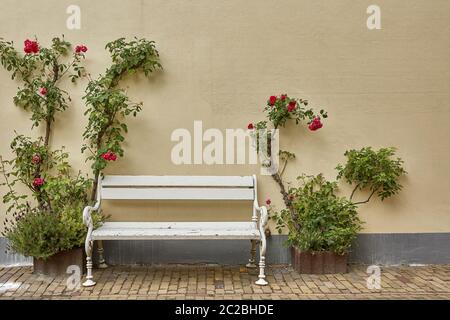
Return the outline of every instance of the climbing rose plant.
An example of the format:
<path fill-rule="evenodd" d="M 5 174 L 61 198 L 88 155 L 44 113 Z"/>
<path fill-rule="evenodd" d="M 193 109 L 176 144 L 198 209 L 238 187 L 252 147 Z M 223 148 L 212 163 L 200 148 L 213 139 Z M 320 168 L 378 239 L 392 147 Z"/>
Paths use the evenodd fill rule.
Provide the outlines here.
<path fill-rule="evenodd" d="M 39 45 L 37 39 L 33 40 L 28 39 L 24 40 L 23 55 L 15 49 L 13 42 L 0 39 L 0 62 L 4 68 L 12 73 L 11 78 L 20 80 L 22 84 L 13 100 L 16 105 L 31 113 L 32 127 L 44 126 L 44 136 L 34 140 L 23 135 L 17 135 L 11 143 L 11 148 L 15 158 L 9 161 L 2 160 L 3 173 L 15 178 L 9 182 L 14 185 L 19 181 L 29 189 L 38 202 L 41 209 L 52 210 L 51 197 L 43 187 L 51 174 L 49 170 L 58 165 L 62 171 L 68 174 L 66 161 L 62 162 L 62 158 L 56 154 L 63 154 L 62 150 L 56 151 L 50 151 L 50 140 L 52 129 L 56 114 L 66 110 L 70 101 L 70 95 L 60 87 L 64 78 L 68 77 L 74 82 L 84 75 L 84 68 L 80 62 L 86 57 L 70 51 L 71 44 L 62 37 L 55 37 L 48 48 Z M 9 172 L 6 167 L 11 167 Z M 25 195 L 20 197 L 25 200 Z M 12 199 L 7 197 L 7 202 Z"/>
<path fill-rule="evenodd" d="M 0 157 L 0 166 L 3 176 L 2 184 L 7 190 L 3 197 L 3 201 L 7 206 L 4 232 L 2 234 L 8 238 L 11 249 L 28 256 L 46 258 L 60 251 L 81 245 L 85 235 L 80 212 L 83 205 L 87 203 L 87 192 L 91 185 L 91 180 L 79 174 L 73 175 L 69 160 L 69 154 L 62 149 L 52 150 L 50 141 L 53 125 L 57 114 L 66 110 L 71 100 L 69 94 L 61 88 L 66 78 L 74 82 L 86 74 L 82 62 L 85 58 L 84 54 L 71 50 L 71 44 L 62 37 L 54 37 L 49 47 L 42 46 L 37 40 L 24 40 L 23 52 L 16 50 L 13 42 L 0 39 L 0 64 L 11 73 L 11 78 L 20 82 L 19 89 L 13 99 L 15 105 L 31 113 L 32 128 L 43 127 L 43 136 L 34 139 L 18 133 L 10 145 L 13 157 L 10 161 Z M 29 192 L 18 191 L 20 186 L 25 187 Z M 94 219 L 98 221 L 97 215 Z"/>
<path fill-rule="evenodd" d="M 295 121 L 295 124 L 299 124 L 303 121 L 305 121 L 309 124 L 316 120 L 320 123 L 321 117 L 326 118 L 328 114 L 323 110 L 319 110 L 319 115 L 315 115 L 313 109 L 308 108 L 308 101 L 304 99 L 291 98 L 286 94 L 282 94 L 279 96 L 272 96 L 267 100 L 267 104 L 264 108 L 264 112 L 266 112 L 268 120 L 271 122 L 274 128 L 284 127 L 287 121 L 291 120 Z"/>
<path fill-rule="evenodd" d="M 10 241 L 11 248 L 20 253 L 40 258 L 46 258 L 58 252 L 83 245 L 86 231 L 80 215 L 83 208 L 95 195 L 97 180 L 101 172 L 109 162 L 117 160 L 118 156 L 123 156 L 124 133 L 128 130 L 124 120 L 129 115 L 135 115 L 142 109 L 142 103 L 132 103 L 123 89 L 119 87 L 120 80 L 129 74 L 141 71 L 147 76 L 161 67 L 158 54 L 152 41 L 138 39 L 128 42 L 121 38 L 106 45 L 114 63 L 97 80 L 93 80 L 86 72 L 81 63 L 88 49 L 86 45 L 80 43 L 71 51 L 71 44 L 61 38 L 54 38 L 50 48 L 45 48 L 36 40 L 27 39 L 24 43 L 23 54 L 15 50 L 12 42 L 0 40 L 0 62 L 7 70 L 12 72 L 12 79 L 19 78 L 24 83 L 14 99 L 15 104 L 31 112 L 32 127 L 45 126 L 44 138 L 32 139 L 18 134 L 11 144 L 14 157 L 11 161 L 0 158 L 0 163 L 7 191 L 2 200 L 8 204 L 7 213 L 11 213 L 13 218 L 5 219 L 5 235 Z M 81 151 L 89 150 L 95 179 L 89 179 L 79 174 L 73 177 L 68 160 L 69 156 L 63 149 L 52 151 L 50 147 L 51 130 L 57 113 L 65 111 L 69 107 L 70 97 L 60 86 L 65 75 L 74 83 L 80 77 L 87 76 L 89 81 L 84 98 L 87 108 L 88 123 L 82 138 L 87 140 Z M 22 184 L 28 188 L 36 203 L 26 194 L 20 194 L 16 189 L 17 184 Z M 94 226 L 103 218 L 99 215 L 93 214 Z"/>
<path fill-rule="evenodd" d="M 269 207 L 270 217 L 275 221 L 277 230 L 281 233 L 283 228 L 287 228 L 289 232 L 288 243 L 304 250 L 331 250 L 340 254 L 347 252 L 361 227 L 361 222 L 357 216 L 356 206 L 369 202 L 375 193 L 383 200 L 398 193 L 402 188 L 400 177 L 407 173 L 403 168 L 403 160 L 398 157 L 394 158 L 396 148 L 382 148 L 376 151 L 369 147 L 358 150 L 351 150 L 344 152 L 348 162 L 337 165 L 338 175 L 337 180 L 342 179 L 355 187 L 348 199 L 336 196 L 338 186 L 337 182 L 330 182 L 325 180 L 322 174 L 315 176 L 307 176 L 303 175 L 297 178 L 301 181 L 301 186 L 287 188 L 283 178 L 283 174 L 289 161 L 295 159 L 295 154 L 288 151 L 280 150 L 279 154 L 281 165 L 277 172 L 273 173 L 272 177 L 279 187 L 285 206 L 278 212 L 269 198 L 265 203 Z M 248 124 L 247 128 L 251 131 L 253 137 L 258 138 L 259 130 L 268 129 L 270 124 L 276 129 L 284 126 L 290 121 L 295 121 L 295 125 L 306 121 L 309 130 L 313 132 L 323 128 L 322 119 L 327 118 L 327 113 L 322 109 L 316 114 L 308 105 L 307 100 L 291 98 L 284 94 L 279 96 L 270 96 L 264 108 L 268 120 Z M 353 201 L 355 191 L 367 189 L 371 192 L 366 201 Z M 268 140 L 272 139 L 268 133 Z"/>
<path fill-rule="evenodd" d="M 127 116 L 135 116 L 142 110 L 142 102 L 138 103 L 132 102 L 127 95 L 125 90 L 119 87 L 120 81 L 127 75 L 131 75 L 141 71 L 148 77 L 155 71 L 162 68 L 159 59 L 159 54 L 155 47 L 155 42 L 144 39 L 137 39 L 127 42 L 123 37 L 107 44 L 106 48 L 112 57 L 112 65 L 106 70 L 105 74 L 100 76 L 96 80 L 90 79 L 84 99 L 88 108 L 85 113 L 88 117 L 88 123 L 82 137 L 87 141 L 82 148 L 82 152 L 89 150 L 88 160 L 91 161 L 94 178 L 94 185 L 91 192 L 90 201 L 95 200 L 98 178 L 109 162 L 116 161 L 118 156 L 122 157 L 124 153 L 123 147 L 124 135 L 128 130 L 125 120 Z"/>
<path fill-rule="evenodd" d="M 70 95 L 59 86 L 66 75 L 74 82 L 79 78 L 85 75 L 85 71 L 81 61 L 85 58 L 85 54 L 78 54 L 74 52 L 70 52 L 71 44 L 62 37 L 54 37 L 49 48 L 39 46 L 37 40 L 25 40 L 23 50 L 25 54 L 23 56 L 15 49 L 12 41 L 6 41 L 0 38 L 0 63 L 6 70 L 11 72 L 11 79 L 19 77 L 22 82 L 22 84 L 14 98 L 14 103 L 18 106 L 30 112 L 33 125 L 34 128 L 41 125 L 45 126 L 44 142 L 44 146 L 48 146 L 51 132 L 51 127 L 57 113 L 66 110 L 70 101 Z"/>
<path fill-rule="evenodd" d="M 290 97 L 286 94 L 282 94 L 277 96 L 273 95 L 268 98 L 263 109 L 266 115 L 267 119 L 256 123 L 249 123 L 247 127 L 251 132 L 252 136 L 259 142 L 258 135 L 259 130 L 269 129 L 271 125 L 275 130 L 284 127 L 289 122 L 293 122 L 297 125 L 305 123 L 311 131 L 316 131 L 323 127 L 322 119 L 328 118 L 327 112 L 322 109 L 316 114 L 309 106 L 309 100 Z M 288 151 L 280 150 L 279 154 L 281 165 L 277 172 L 272 173 L 272 177 L 279 187 L 283 200 L 291 215 L 295 215 L 295 211 L 292 205 L 292 201 L 285 183 L 283 179 L 283 174 L 289 161 L 295 159 L 295 154 Z M 271 154 L 268 156 L 272 157 L 275 156 Z M 270 134 L 267 139 L 271 139 Z M 271 202 L 269 198 L 267 202 Z M 270 140 L 267 144 L 270 145 Z M 260 147 L 257 144 L 257 149 Z"/>

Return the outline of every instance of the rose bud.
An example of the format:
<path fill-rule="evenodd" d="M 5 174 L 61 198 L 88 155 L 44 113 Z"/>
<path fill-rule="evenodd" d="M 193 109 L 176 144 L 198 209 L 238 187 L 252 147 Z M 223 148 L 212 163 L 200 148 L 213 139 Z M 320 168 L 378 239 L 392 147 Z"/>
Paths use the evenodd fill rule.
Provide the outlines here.
<path fill-rule="evenodd" d="M 33 155 L 32 159 L 32 163 L 37 164 L 39 164 L 41 162 L 41 158 L 39 154 L 34 154 L 36 155 Z"/>
<path fill-rule="evenodd" d="M 43 179 L 39 177 L 38 177 L 34 179 L 33 184 L 34 187 L 39 187 L 43 185 L 44 183 L 44 179 Z"/>

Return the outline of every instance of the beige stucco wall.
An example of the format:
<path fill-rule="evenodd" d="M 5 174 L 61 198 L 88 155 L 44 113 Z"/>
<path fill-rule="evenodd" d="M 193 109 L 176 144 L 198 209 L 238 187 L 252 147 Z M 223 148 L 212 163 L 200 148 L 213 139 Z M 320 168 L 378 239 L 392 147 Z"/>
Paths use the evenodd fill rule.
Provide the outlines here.
<path fill-rule="evenodd" d="M 44 2 L 3 0 L 0 12 L 0 37 L 14 40 L 21 49 L 23 39 L 36 35 L 43 44 L 48 44 L 52 37 L 63 33 L 74 44 L 82 43 L 88 45 L 86 67 L 94 77 L 110 64 L 104 43 L 119 37 L 145 37 L 156 41 L 165 70 L 150 81 L 141 77 L 127 81 L 130 95 L 135 101 L 144 101 L 144 109 L 138 117 L 129 121 L 130 131 L 127 137 L 126 157 L 107 168 L 110 174 L 207 174 L 239 175 L 258 173 L 258 166 L 232 165 L 205 165 L 177 166 L 171 163 L 170 152 L 174 144 L 169 137 L 175 128 L 193 129 L 193 120 L 202 120 L 204 128 L 244 128 L 249 122 L 263 119 L 262 108 L 268 95 L 287 92 L 291 96 L 308 98 L 312 105 L 327 108 L 330 117 L 322 130 L 312 133 L 304 128 L 288 127 L 281 136 L 282 147 L 296 152 L 299 159 L 286 170 L 290 181 L 303 172 L 310 174 L 322 172 L 329 178 L 335 178 L 334 166 L 343 159 L 343 152 L 348 148 L 396 146 L 409 174 L 403 181 L 404 189 L 400 195 L 383 203 L 375 201 L 361 208 L 360 213 L 366 223 L 364 232 L 450 232 L 450 145 L 448 141 L 450 133 L 450 2 L 446 0 L 376 1 L 382 11 L 382 30 L 369 31 L 366 26 L 366 9 L 373 1 L 330 0 L 232 1 L 203 0 L 93 1 L 48 0 Z M 69 88 L 73 101 L 71 108 L 57 119 L 58 123 L 52 138 L 53 146 L 65 145 L 71 153 L 71 161 L 75 168 L 85 168 L 84 157 L 80 152 L 81 133 L 85 125 L 84 106 L 81 99 L 86 81 Z M 0 154 L 9 156 L 9 143 L 15 131 L 30 135 L 29 115 L 12 104 L 17 84 L 9 79 L 9 75 L 3 68 L 0 72 Z M 143 210 L 123 204 L 115 208 L 113 219 L 206 219 L 217 211 L 206 205 L 177 203 L 168 210 L 169 204 L 153 204 L 153 215 L 141 214 Z M 71 4 L 81 5 L 82 27 L 78 32 L 66 29 L 66 7 Z M 270 197 L 279 207 L 281 203 L 277 188 L 270 177 L 259 177 L 260 198 Z M 241 206 L 222 204 L 219 210 L 230 213 L 215 218 L 245 219 Z"/>

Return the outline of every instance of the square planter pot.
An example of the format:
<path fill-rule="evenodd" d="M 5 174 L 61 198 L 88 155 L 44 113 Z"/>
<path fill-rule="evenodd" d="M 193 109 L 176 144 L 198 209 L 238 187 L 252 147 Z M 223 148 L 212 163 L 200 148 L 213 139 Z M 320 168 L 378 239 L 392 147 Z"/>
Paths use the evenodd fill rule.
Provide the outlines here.
<path fill-rule="evenodd" d="M 296 248 L 292 247 L 291 250 L 291 259 L 293 268 L 299 273 L 308 274 L 326 274 L 343 273 L 347 273 L 348 254 L 340 255 L 330 251 L 313 252 L 311 251 L 302 251 Z"/>
<path fill-rule="evenodd" d="M 68 276 L 67 269 L 69 266 L 74 265 L 79 267 L 82 273 L 86 272 L 85 271 L 85 254 L 83 248 L 77 248 L 69 250 L 60 252 L 46 259 L 33 258 L 33 273 L 38 274 L 55 277 L 60 276 Z"/>

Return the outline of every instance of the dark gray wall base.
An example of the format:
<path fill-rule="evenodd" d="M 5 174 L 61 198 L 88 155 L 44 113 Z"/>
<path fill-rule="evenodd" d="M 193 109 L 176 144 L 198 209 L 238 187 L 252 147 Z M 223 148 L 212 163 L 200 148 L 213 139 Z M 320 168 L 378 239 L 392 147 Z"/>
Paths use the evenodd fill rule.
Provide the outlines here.
<path fill-rule="evenodd" d="M 214 240 L 210 241 L 194 240 L 190 241 L 172 240 L 164 241 L 104 241 L 105 255 L 108 264 L 115 265 L 165 263 L 200 263 L 241 264 L 246 263 L 250 254 L 250 241 L 244 240 Z M 404 233 L 400 234 L 359 234 L 350 254 L 350 261 L 355 263 L 388 265 L 399 264 L 450 264 L 450 233 Z M 267 264 L 290 264 L 290 251 L 283 244 L 287 237 L 282 235 L 272 235 L 268 240 Z M 6 239 L 0 237 L 0 265 L 10 265 L 31 264 L 32 260 L 17 254 L 5 253 L 6 245 Z M 98 260 L 95 252 L 94 261 Z"/>
<path fill-rule="evenodd" d="M 28 258 L 14 252 L 7 250 L 7 239 L 3 237 L 0 237 L 0 266 L 5 265 L 32 265 L 32 258 Z"/>
<path fill-rule="evenodd" d="M 173 263 L 209 263 L 232 264 L 242 264 L 247 262 L 250 257 L 251 244 L 249 240 L 191 240 L 187 241 L 179 240 L 147 241 L 136 241 L 104 241 L 105 258 L 107 262 L 112 265 L 129 264 Z M 283 241 L 287 238 L 284 236 L 277 236 L 268 238 L 267 253 L 267 263 L 272 264 L 282 264 L 289 263 L 289 252 L 287 248 L 283 246 Z M 259 248 L 256 249 L 258 254 Z"/>
<path fill-rule="evenodd" d="M 350 256 L 350 261 L 367 264 L 381 264 L 385 265 L 404 264 L 450 264 L 450 233 L 407 233 L 395 234 L 392 233 L 388 234 L 359 234 Z"/>
<path fill-rule="evenodd" d="M 193 241 L 174 241 L 104 241 L 106 260 L 112 264 L 127 264 L 134 263 L 138 264 L 161 263 L 194 263 L 198 262 L 228 264 L 241 264 L 249 260 L 250 242 L 237 240 Z M 397 264 L 450 264 L 450 233 L 404 233 L 400 234 L 359 234 L 350 254 L 350 262 L 368 264 L 392 265 Z M 288 236 L 280 235 L 272 235 L 268 240 L 267 264 L 290 264 L 290 253 L 288 248 L 283 245 Z"/>

